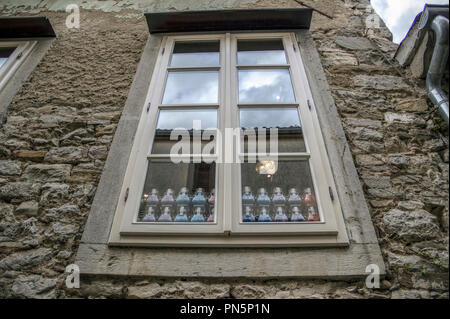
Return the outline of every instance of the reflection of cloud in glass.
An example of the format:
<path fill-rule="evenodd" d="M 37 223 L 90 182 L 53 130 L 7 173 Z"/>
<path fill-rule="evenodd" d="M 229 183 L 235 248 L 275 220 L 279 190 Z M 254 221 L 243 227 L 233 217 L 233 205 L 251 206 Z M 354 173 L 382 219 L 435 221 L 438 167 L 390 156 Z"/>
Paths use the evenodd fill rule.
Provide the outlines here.
<path fill-rule="evenodd" d="M 259 40 L 238 40 L 237 44 L 238 50 L 238 64 L 244 65 L 261 64 L 285 64 L 287 63 L 282 41 L 281 39 L 261 39 Z"/>
<path fill-rule="evenodd" d="M 287 63 L 284 51 L 277 51 L 248 51 L 238 52 L 238 64 L 242 65 L 246 65 L 275 64 L 285 64 Z"/>
<path fill-rule="evenodd" d="M 247 109 L 240 109 L 240 122 L 242 128 L 248 128 L 263 127 L 267 128 L 272 127 L 300 127 L 300 123 L 298 113 L 296 109 L 292 108 L 251 108 Z"/>
<path fill-rule="evenodd" d="M 287 103 L 295 101 L 294 95 L 291 82 L 289 70 L 281 69 L 277 70 L 239 70 L 239 102 L 242 103 L 280 103 L 284 102 Z"/>
<path fill-rule="evenodd" d="M 184 41 L 178 42 L 178 40 L 175 44 L 170 66 L 175 67 L 182 67 L 205 66 L 219 66 L 219 57 L 220 41 Z"/>
<path fill-rule="evenodd" d="M 240 111 L 240 125 L 243 130 L 241 134 L 241 138 L 244 142 L 241 146 L 241 151 L 253 153 L 257 152 L 277 152 L 281 153 L 286 152 L 304 152 L 306 151 L 298 112 L 296 108 L 242 108 Z M 266 139 L 266 146 L 257 144 L 262 140 Z M 277 132 L 272 132 L 274 127 Z M 277 144 L 270 145 L 273 141 Z"/>
<path fill-rule="evenodd" d="M 217 110 L 201 109 L 203 110 L 161 110 L 159 116 L 158 120 L 157 129 L 165 129 L 184 128 L 188 130 L 193 129 L 193 120 L 201 120 L 201 129 L 216 128 L 217 126 Z"/>
<path fill-rule="evenodd" d="M 206 53 L 181 53 L 173 54 L 171 62 L 171 67 L 183 67 L 206 66 L 219 66 L 219 53 L 204 52 Z"/>
<path fill-rule="evenodd" d="M 180 72 L 169 72 L 163 99 L 163 104 L 188 104 L 211 103 L 218 103 L 218 77 L 219 73 L 216 71 L 184 71 Z"/>

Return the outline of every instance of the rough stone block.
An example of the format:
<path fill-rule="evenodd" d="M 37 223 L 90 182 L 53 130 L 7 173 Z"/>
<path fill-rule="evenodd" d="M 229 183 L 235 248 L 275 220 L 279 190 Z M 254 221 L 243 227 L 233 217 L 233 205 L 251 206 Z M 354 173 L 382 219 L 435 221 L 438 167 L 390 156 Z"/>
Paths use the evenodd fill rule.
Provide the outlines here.
<path fill-rule="evenodd" d="M 56 183 L 45 183 L 42 188 L 42 192 L 40 200 L 41 203 L 54 203 L 63 200 L 68 197 L 69 190 L 69 186 L 68 184 Z"/>
<path fill-rule="evenodd" d="M 22 200 L 33 199 L 34 197 L 39 195 L 40 189 L 40 185 L 36 183 L 20 182 L 11 182 L 13 183 L 8 183 L 0 187 L 0 199 L 9 201 L 13 199 Z"/>
<path fill-rule="evenodd" d="M 401 209 L 408 210 L 412 210 L 423 209 L 425 205 L 422 202 L 418 201 L 408 200 L 410 201 L 400 201 L 398 204 L 398 208 Z"/>
<path fill-rule="evenodd" d="M 65 180 L 70 176 L 71 166 L 67 164 L 57 164 L 53 165 L 41 164 L 37 164 L 35 165 L 29 165 L 25 170 L 22 176 L 22 179 L 28 181 L 51 182 L 56 182 Z"/>
<path fill-rule="evenodd" d="M 378 141 L 378 142 L 383 140 L 383 135 L 377 131 L 369 128 L 363 127 L 350 127 L 346 129 L 349 131 L 355 139 L 371 141 Z"/>
<path fill-rule="evenodd" d="M 392 236 L 396 236 L 401 239 L 412 242 L 417 241 L 434 239 L 440 237 L 440 231 L 438 226 L 436 217 L 424 210 L 418 210 L 406 212 L 398 209 L 392 209 L 383 216 L 383 222 L 386 228 L 387 233 Z"/>
<path fill-rule="evenodd" d="M 381 128 L 382 126 L 382 122 L 380 121 L 368 119 L 360 118 L 346 118 L 345 120 L 346 124 L 357 127 L 362 127 L 375 128 Z"/>
<path fill-rule="evenodd" d="M 344 48 L 351 50 L 371 50 L 375 48 L 374 46 L 368 38 L 358 37 L 337 36 L 335 41 L 338 45 Z"/>
<path fill-rule="evenodd" d="M 12 157 L 30 160 L 35 161 L 40 161 L 44 158 L 47 151 L 40 151 L 22 150 L 18 150 L 13 152 Z"/>
<path fill-rule="evenodd" d="M 56 289 L 57 279 L 45 278 L 41 276 L 37 275 L 25 276 L 21 275 L 14 281 L 12 287 L 11 291 L 13 297 L 18 298 L 43 299 L 52 299 L 56 298 Z"/>
<path fill-rule="evenodd" d="M 38 214 L 39 204 L 35 201 L 25 201 L 27 202 L 22 202 L 17 208 L 15 211 L 15 214 L 21 214 L 29 216 L 35 216 Z"/>
<path fill-rule="evenodd" d="M 356 75 L 354 78 L 354 83 L 355 87 L 360 87 L 360 88 L 380 90 L 385 91 L 389 91 L 408 90 L 409 86 L 405 83 L 403 79 L 400 77 L 385 75 L 377 75 L 373 76 L 363 75 Z"/>
<path fill-rule="evenodd" d="M 409 158 L 401 154 L 389 154 L 388 157 L 388 163 L 390 163 L 392 165 L 399 167 L 403 167 L 407 166 L 409 162 Z"/>
<path fill-rule="evenodd" d="M 420 126 L 426 125 L 426 123 L 424 119 L 417 116 L 413 114 L 405 113 L 394 113 L 388 112 L 386 113 L 385 114 L 385 121 L 390 124 L 395 123 L 408 124 L 412 124 Z"/>
<path fill-rule="evenodd" d="M 45 161 L 51 163 L 63 163 L 76 164 L 82 162 L 86 162 L 90 160 L 87 155 L 87 151 L 84 147 L 69 146 L 61 147 L 51 148 L 49 152 L 45 155 Z"/>
<path fill-rule="evenodd" d="M 362 166 L 377 166 L 382 165 L 385 163 L 383 161 L 375 156 L 371 155 L 358 155 L 355 157 L 357 165 Z"/>
<path fill-rule="evenodd" d="M 0 160 L 0 175 L 7 176 L 15 176 L 20 175 L 21 171 L 21 163 L 16 161 L 6 160 Z"/>
<path fill-rule="evenodd" d="M 23 270 L 29 267 L 40 265 L 44 262 L 50 259 L 52 253 L 51 249 L 45 248 L 41 248 L 34 250 L 15 253 L 8 256 L 0 260 L 0 270 Z"/>

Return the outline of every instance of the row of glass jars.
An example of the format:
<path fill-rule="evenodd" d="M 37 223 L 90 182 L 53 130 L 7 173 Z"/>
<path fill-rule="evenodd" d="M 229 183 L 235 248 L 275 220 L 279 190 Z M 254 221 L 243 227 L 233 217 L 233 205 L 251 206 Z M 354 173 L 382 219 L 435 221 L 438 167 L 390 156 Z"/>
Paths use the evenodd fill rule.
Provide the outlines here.
<path fill-rule="evenodd" d="M 267 205 L 259 206 L 256 210 L 255 214 L 253 205 L 243 205 L 243 222 L 289 222 L 320 221 L 320 217 L 316 210 L 314 206 L 308 207 L 305 215 L 299 206 L 292 206 L 288 212 L 283 205 L 275 205 L 272 209 Z"/>
<path fill-rule="evenodd" d="M 259 188 L 256 197 L 252 193 L 250 186 L 244 186 L 244 191 L 242 197 L 242 205 L 251 205 L 256 203 L 259 206 L 264 206 L 273 204 L 278 205 L 288 204 L 292 206 L 297 205 L 295 206 L 303 205 L 309 207 L 316 206 L 316 200 L 314 195 L 309 187 L 304 189 L 303 195 L 299 194 L 296 188 L 291 188 L 286 196 L 283 193 L 281 187 L 276 187 L 274 188 L 272 197 L 270 198 L 265 188 Z"/>
<path fill-rule="evenodd" d="M 158 189 L 153 188 L 149 194 L 144 194 L 143 196 L 147 206 L 155 206 L 159 204 L 169 206 L 175 204 L 179 206 L 186 206 L 190 204 L 199 206 L 207 203 L 211 206 L 214 206 L 215 200 L 215 191 L 213 188 L 211 192 L 208 197 L 203 188 L 197 188 L 193 195 L 191 197 L 187 187 L 182 187 L 175 199 L 174 190 L 170 188 L 167 189 L 161 198 L 160 198 Z"/>
<path fill-rule="evenodd" d="M 147 206 L 145 214 L 139 221 L 146 222 L 214 222 L 214 207 L 211 208 L 209 215 L 205 210 L 204 205 L 194 206 L 190 210 L 190 207 L 181 205 L 175 208 L 171 205 L 167 206 L 162 206 L 159 210 L 158 206 Z"/>

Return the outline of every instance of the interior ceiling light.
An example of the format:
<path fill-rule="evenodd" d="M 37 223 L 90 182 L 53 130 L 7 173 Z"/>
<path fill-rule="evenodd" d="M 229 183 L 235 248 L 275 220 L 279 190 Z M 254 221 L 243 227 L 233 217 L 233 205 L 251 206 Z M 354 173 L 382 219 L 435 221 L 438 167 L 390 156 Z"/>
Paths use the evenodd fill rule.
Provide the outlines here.
<path fill-rule="evenodd" d="M 257 163 L 256 167 L 256 171 L 260 174 L 265 175 L 270 175 L 268 176 L 275 174 L 277 170 L 277 167 L 274 161 L 270 160 L 266 160 L 268 161 L 262 161 Z"/>

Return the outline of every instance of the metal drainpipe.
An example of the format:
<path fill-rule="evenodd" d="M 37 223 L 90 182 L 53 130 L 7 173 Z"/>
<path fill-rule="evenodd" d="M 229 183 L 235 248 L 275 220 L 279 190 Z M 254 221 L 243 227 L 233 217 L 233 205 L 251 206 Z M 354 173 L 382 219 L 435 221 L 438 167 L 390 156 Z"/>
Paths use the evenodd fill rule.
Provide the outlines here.
<path fill-rule="evenodd" d="M 432 57 L 426 79 L 426 85 L 428 96 L 437 108 L 439 112 L 444 119 L 448 127 L 449 123 L 449 101 L 441 87 L 442 77 L 446 68 L 449 50 L 449 19 L 441 15 L 437 15 L 433 20 L 431 24 L 431 28 L 435 34 L 435 45 Z"/>

